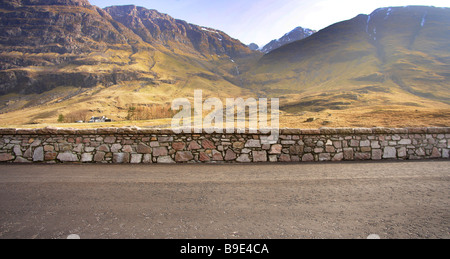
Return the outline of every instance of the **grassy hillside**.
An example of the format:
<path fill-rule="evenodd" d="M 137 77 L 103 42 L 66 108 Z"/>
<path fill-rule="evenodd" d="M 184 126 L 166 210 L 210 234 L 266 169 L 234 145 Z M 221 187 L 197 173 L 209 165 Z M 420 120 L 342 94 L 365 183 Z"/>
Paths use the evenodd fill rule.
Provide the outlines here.
<path fill-rule="evenodd" d="M 190 24 L 153 11 L 133 7 L 111 8 L 108 12 L 86 4 L 72 6 L 67 4 L 14 7 L 0 3 L 0 21 L 4 29 L 0 35 L 0 126 L 39 127 L 49 125 L 85 127 L 90 126 L 167 126 L 170 122 L 170 112 L 163 112 L 153 120 L 135 121 L 130 116 L 130 108 L 145 107 L 162 111 L 177 97 L 193 98 L 194 89 L 202 89 L 204 98 L 217 97 L 223 100 L 228 97 L 275 97 L 281 100 L 282 115 L 280 119 L 282 127 L 356 127 L 391 126 L 395 127 L 418 126 L 450 126 L 450 12 L 448 8 L 415 7 L 378 9 L 370 15 L 359 15 L 353 19 L 335 24 L 303 40 L 291 43 L 265 55 L 251 51 L 236 40 L 219 31 Z M 58 124 L 58 118 L 70 116 L 82 110 L 88 116 L 108 116 L 116 122 L 100 125 Z"/>
<path fill-rule="evenodd" d="M 450 102 L 450 90 L 449 86 L 450 76 L 450 8 L 416 7 L 402 7 L 400 8 L 382 8 L 369 15 L 360 15 L 350 20 L 335 24 L 305 39 L 280 48 L 264 56 L 253 69 L 246 74 L 248 87 L 267 95 L 283 97 L 282 109 L 293 114 L 302 114 L 306 112 L 315 112 L 353 110 L 381 110 L 377 107 L 391 110 L 420 112 L 427 109 L 448 110 Z"/>

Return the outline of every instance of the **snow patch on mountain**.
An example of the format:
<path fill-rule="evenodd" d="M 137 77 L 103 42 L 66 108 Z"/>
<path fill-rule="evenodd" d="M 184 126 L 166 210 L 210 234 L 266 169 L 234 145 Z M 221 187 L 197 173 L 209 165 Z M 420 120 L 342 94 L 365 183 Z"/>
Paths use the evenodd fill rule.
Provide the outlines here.
<path fill-rule="evenodd" d="M 392 13 L 392 8 L 388 8 L 386 15 L 384 19 L 385 20 L 387 20 Z"/>
<path fill-rule="evenodd" d="M 316 33 L 316 31 L 310 29 L 299 27 L 298 27 L 287 33 L 282 37 L 278 39 L 272 41 L 260 49 L 263 53 L 268 53 L 274 50 L 292 42 L 304 39 Z"/>
<path fill-rule="evenodd" d="M 366 28 L 366 33 L 369 33 L 369 26 L 371 18 L 371 15 L 369 15 L 367 19 Z"/>
<path fill-rule="evenodd" d="M 220 36 L 220 33 L 209 28 L 203 27 L 201 27 L 201 30 L 213 33 L 219 34 Z"/>
<path fill-rule="evenodd" d="M 427 14 L 426 12 L 422 18 L 421 25 L 421 27 L 425 27 L 424 26 L 426 22 Z"/>

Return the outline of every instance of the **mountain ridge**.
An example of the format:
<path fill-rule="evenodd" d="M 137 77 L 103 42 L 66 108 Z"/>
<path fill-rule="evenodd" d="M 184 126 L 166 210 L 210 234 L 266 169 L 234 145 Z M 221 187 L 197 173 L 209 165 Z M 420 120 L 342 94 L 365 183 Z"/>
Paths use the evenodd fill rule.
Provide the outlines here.
<path fill-rule="evenodd" d="M 155 10 L 151 10 L 133 5 L 126 6 L 111 6 L 103 9 L 110 14 L 113 19 L 120 22 L 141 37 L 144 42 L 151 43 L 159 43 L 169 47 L 171 41 L 175 41 L 178 48 L 182 45 L 187 49 L 192 48 L 204 55 L 226 55 L 235 58 L 251 54 L 251 51 L 241 42 L 228 36 L 224 32 L 206 27 L 195 25 L 182 20 L 176 19 L 166 14 L 162 14 Z"/>
<path fill-rule="evenodd" d="M 220 31 L 187 23 L 156 11 L 134 6 L 112 7 L 103 9 L 90 5 L 87 0 L 15 0 L 11 2 L 2 0 L 0 4 L 9 10 L 3 11 L 0 21 L 3 29 L 0 33 L 0 94 L 15 93 L 23 94 L 43 93 L 59 86 L 70 86 L 88 88 L 101 84 L 105 86 L 113 85 L 120 81 L 128 81 L 139 80 L 155 82 L 161 79 L 165 82 L 176 80 L 168 70 L 155 71 L 155 53 L 164 53 L 165 60 L 176 59 L 178 63 L 190 63 L 189 59 L 197 59 L 199 74 L 206 74 L 200 71 L 205 69 L 213 74 L 218 73 L 219 77 L 225 76 L 232 77 L 237 69 L 230 59 L 246 58 L 255 54 L 243 44 Z M 224 58 L 229 55 L 227 64 L 218 64 L 217 61 Z M 146 17 L 154 17 L 152 24 L 152 19 L 142 20 Z"/>
<path fill-rule="evenodd" d="M 450 90 L 448 86 L 450 79 L 450 8 L 413 6 L 380 8 L 368 15 L 359 15 L 352 19 L 334 24 L 301 41 L 293 42 L 264 55 L 246 75 L 246 85 L 260 95 L 283 96 L 282 109 L 291 113 L 302 114 L 306 112 L 339 111 L 355 109 L 368 110 L 370 106 L 380 110 L 389 109 L 398 109 L 418 111 L 426 107 L 438 107 L 448 109 L 450 102 Z"/>
<path fill-rule="evenodd" d="M 290 63 L 303 62 L 307 59 L 319 59 L 326 56 L 329 64 L 345 62 L 355 60 L 367 61 L 367 56 L 371 55 L 378 60 L 376 66 L 391 65 L 391 58 L 399 59 L 395 55 L 407 55 L 405 59 L 419 53 L 405 53 L 409 51 L 424 51 L 433 55 L 438 55 L 437 60 L 433 56 L 427 57 L 437 62 L 441 61 L 448 62 L 450 47 L 447 34 L 437 30 L 436 23 L 441 22 L 443 30 L 448 30 L 450 26 L 450 16 L 445 15 L 441 12 L 450 13 L 450 8 L 445 9 L 421 7 L 391 7 L 378 9 L 369 15 L 359 15 L 353 19 L 335 24 L 324 29 L 302 41 L 290 43 L 263 56 L 259 62 L 260 66 L 276 62 L 283 62 Z M 423 22 L 422 17 L 427 12 L 430 23 L 428 28 L 426 23 L 421 26 Z M 392 75 L 392 67 L 387 67 L 382 71 L 374 71 Z M 354 48 L 345 52 L 344 44 L 350 46 L 354 44 Z M 433 48 L 428 47 L 425 41 L 434 42 Z M 448 65 L 441 66 L 444 70 L 448 69 Z M 341 52 L 334 53 L 338 48 Z"/>
<path fill-rule="evenodd" d="M 293 42 L 304 39 L 312 35 L 317 32 L 317 31 L 306 28 L 299 27 L 301 26 L 297 27 L 280 38 L 272 41 L 260 49 L 264 53 L 268 53 L 276 49 Z"/>
<path fill-rule="evenodd" d="M 205 96 L 222 98 L 235 97 L 280 97 L 283 112 L 300 116 L 316 116 L 327 111 L 326 123 L 332 115 L 348 117 L 343 111 L 373 114 L 373 110 L 395 109 L 416 111 L 422 109 L 448 109 L 450 102 L 448 83 L 450 79 L 450 31 L 449 8 L 415 7 L 391 7 L 378 9 L 369 15 L 359 15 L 350 20 L 339 22 L 315 33 L 299 27 L 284 35 L 280 41 L 287 43 L 266 53 L 252 50 L 239 41 L 216 29 L 195 25 L 152 10 L 132 5 L 101 8 L 88 4 L 88 0 L 0 0 L 0 25 L 4 28 L 0 33 L 0 121 L 20 121 L 24 123 L 42 123 L 56 120 L 59 114 L 88 108 L 92 115 L 107 115 L 115 120 L 125 120 L 129 109 L 133 107 L 159 105 L 166 107 L 168 101 L 176 97 L 192 97 L 194 89 L 202 89 Z M 300 40 L 294 40 L 293 33 L 306 32 L 310 35 Z M 26 113 L 24 119 L 16 119 Z"/>

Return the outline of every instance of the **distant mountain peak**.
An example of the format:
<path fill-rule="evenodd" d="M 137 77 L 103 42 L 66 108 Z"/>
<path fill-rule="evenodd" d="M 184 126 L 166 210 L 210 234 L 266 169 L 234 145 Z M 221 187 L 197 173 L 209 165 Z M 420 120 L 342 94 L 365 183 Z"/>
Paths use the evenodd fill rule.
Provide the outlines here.
<path fill-rule="evenodd" d="M 260 49 L 260 48 L 257 44 L 253 43 L 249 44 L 248 46 L 251 50 L 256 51 Z"/>
<path fill-rule="evenodd" d="M 262 48 L 261 51 L 265 53 L 268 53 L 285 45 L 295 41 L 301 40 L 310 36 L 316 32 L 315 30 L 307 29 L 308 28 L 303 28 L 299 26 L 295 28 L 291 31 L 287 33 L 282 37 L 279 39 L 274 40 L 269 43 Z"/>
<path fill-rule="evenodd" d="M 303 28 L 299 26 L 299 27 L 294 28 L 293 30 L 285 34 L 284 36 L 289 36 L 289 35 L 294 33 L 303 32 L 309 34 L 313 34 L 315 31 L 312 30 L 307 28 Z"/>

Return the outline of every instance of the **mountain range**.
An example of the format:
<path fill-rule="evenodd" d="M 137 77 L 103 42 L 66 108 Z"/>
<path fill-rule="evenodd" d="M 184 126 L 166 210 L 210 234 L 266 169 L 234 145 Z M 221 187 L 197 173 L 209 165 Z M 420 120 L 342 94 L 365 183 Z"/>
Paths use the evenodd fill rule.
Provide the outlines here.
<path fill-rule="evenodd" d="M 258 89 L 268 93 L 313 95 L 315 93 L 327 93 L 318 102 L 339 103 L 333 106 L 345 106 L 363 99 L 365 95 L 355 93 L 368 92 L 377 92 L 380 103 L 389 104 L 408 103 L 397 99 L 410 100 L 410 106 L 421 106 L 418 98 L 450 104 L 450 9 L 429 7 L 409 6 L 411 7 L 384 8 L 378 9 L 369 15 L 360 15 L 350 20 L 341 22 L 324 29 L 301 41 L 291 43 L 275 50 L 262 57 L 249 73 L 249 88 Z M 355 95 L 352 102 L 339 100 L 343 92 L 350 95 Z M 304 97 L 297 105 L 301 107 L 306 101 Z M 402 94 L 402 98 L 393 98 Z M 367 101 L 376 102 L 376 99 Z"/>
<path fill-rule="evenodd" d="M 267 44 L 263 47 L 261 48 L 261 52 L 268 53 L 283 46 L 296 41 L 302 40 L 312 35 L 317 32 L 317 31 L 300 27 L 298 27 L 293 30 L 288 33 L 287 33 L 282 37 L 280 39 L 274 40 Z"/>
<path fill-rule="evenodd" d="M 0 125 L 42 124 L 56 122 L 59 115 L 86 108 L 93 115 L 107 115 L 116 120 L 125 120 L 129 108 L 135 106 L 167 105 L 174 97 L 193 97 L 193 89 L 202 89 L 205 97 L 281 97 L 283 112 L 300 116 L 326 112 L 328 116 L 342 112 L 360 111 L 364 108 L 367 113 L 386 108 L 402 111 L 411 109 L 415 111 L 435 109 L 448 111 L 450 103 L 450 9 L 418 6 L 381 8 L 368 15 L 359 15 L 352 19 L 335 24 L 317 32 L 299 27 L 267 45 L 260 51 L 249 47 L 219 30 L 192 24 L 146 8 L 133 6 L 113 6 L 102 9 L 92 5 L 86 0 L 0 0 Z"/>
<path fill-rule="evenodd" d="M 305 29 L 301 27 L 296 27 L 295 29 L 287 33 L 282 37 L 278 39 L 273 40 L 264 46 L 260 48 L 257 44 L 253 43 L 249 44 L 248 46 L 251 50 L 256 51 L 260 51 L 267 54 L 268 53 L 274 50 L 290 43 L 304 39 L 308 37 L 317 32 L 317 31 L 309 29 Z"/>
<path fill-rule="evenodd" d="M 213 57 L 226 56 L 230 59 L 248 56 L 253 54 L 246 46 L 222 32 L 212 29 L 193 25 L 157 12 L 134 6 L 124 6 L 101 9 L 91 5 L 85 0 L 1 0 L 0 7 L 3 11 L 0 21 L 3 29 L 0 38 L 2 54 L 0 60 L 1 74 L 0 94 L 13 93 L 25 94 L 45 92 L 59 86 L 71 86 L 89 88 L 101 84 L 106 86 L 115 85 L 119 81 L 141 80 L 146 81 L 157 81 L 163 76 L 158 74 L 154 68 L 158 55 L 165 53 L 171 57 L 175 55 L 178 62 L 187 62 L 191 67 L 196 65 L 188 58 L 197 59 L 198 66 L 208 66 L 200 61 L 211 61 Z"/>

